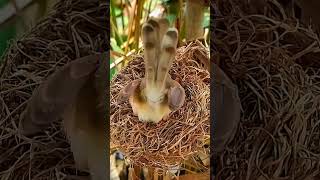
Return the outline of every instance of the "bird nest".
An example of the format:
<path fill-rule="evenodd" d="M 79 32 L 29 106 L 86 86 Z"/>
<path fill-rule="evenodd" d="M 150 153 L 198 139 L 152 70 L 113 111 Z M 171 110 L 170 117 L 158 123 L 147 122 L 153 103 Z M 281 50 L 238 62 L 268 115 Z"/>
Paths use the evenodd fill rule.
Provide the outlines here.
<path fill-rule="evenodd" d="M 18 131 L 19 116 L 26 106 L 27 101 L 31 96 L 33 90 L 47 77 L 57 69 L 63 65 L 77 58 L 91 54 L 97 51 L 102 52 L 106 51 L 109 44 L 109 40 L 107 24 L 109 5 L 103 0 L 95 0 L 91 1 L 83 0 L 60 0 L 55 6 L 53 11 L 36 25 L 17 40 L 11 43 L 11 46 L 1 60 L 0 73 L 0 165 L 0 179 L 16 180 L 27 179 L 45 180 L 64 179 L 76 179 L 76 176 L 87 176 L 89 173 L 77 171 L 74 165 L 74 160 L 63 130 L 60 121 L 53 123 L 52 126 L 43 133 L 31 138 L 19 136 Z"/>
<path fill-rule="evenodd" d="M 116 148 L 123 152 L 128 159 L 136 165 L 140 165 L 165 169 L 180 164 L 184 160 L 188 159 L 198 151 L 204 150 L 204 146 L 209 138 L 210 130 L 209 116 L 210 94 L 209 83 L 210 85 L 210 74 L 201 62 L 209 62 L 206 48 L 195 42 L 177 49 L 177 53 L 171 69 L 169 73 L 173 79 L 179 82 L 184 89 L 186 94 L 186 100 L 183 106 L 175 112 L 171 113 L 167 120 L 163 120 L 156 124 L 145 123 L 139 121 L 137 116 L 134 115 L 129 102 L 121 103 L 118 102 L 118 94 L 127 84 L 136 79 L 144 77 L 144 62 L 142 57 L 138 56 L 131 60 L 128 65 L 117 74 L 113 79 L 110 86 L 111 90 L 110 128 L 111 144 Z"/>
<path fill-rule="evenodd" d="M 242 114 L 238 130 L 233 140 L 227 147 L 223 153 L 219 155 L 216 179 L 245 179 L 249 180 L 284 179 L 319 179 L 320 145 L 320 87 L 319 34 L 311 28 L 291 16 L 289 12 L 279 3 L 283 1 L 257 1 L 257 3 L 268 2 L 259 7 L 252 4 L 256 1 L 251 2 L 238 0 L 227 0 L 225 1 L 217 1 L 216 10 L 215 29 L 213 30 L 212 43 L 215 47 L 215 51 L 212 55 L 216 57 L 218 65 L 222 68 L 238 87 L 242 108 Z"/>

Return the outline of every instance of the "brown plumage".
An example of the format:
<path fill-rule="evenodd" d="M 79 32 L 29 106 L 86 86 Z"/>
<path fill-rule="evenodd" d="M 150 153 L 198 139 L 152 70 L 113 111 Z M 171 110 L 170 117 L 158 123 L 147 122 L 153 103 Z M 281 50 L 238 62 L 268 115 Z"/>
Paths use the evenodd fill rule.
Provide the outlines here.
<path fill-rule="evenodd" d="M 106 179 L 107 158 L 105 134 L 105 129 L 107 101 L 106 97 L 107 91 L 107 60 L 108 54 L 103 54 L 91 55 L 72 61 L 55 72 L 35 90 L 26 108 L 21 117 L 19 129 L 21 134 L 26 135 L 33 135 L 43 130 L 47 127 L 54 121 L 62 118 L 65 130 L 71 145 L 71 149 L 73 153 L 77 168 L 84 170 L 87 169 L 90 171 L 92 179 L 97 180 Z"/>
<path fill-rule="evenodd" d="M 168 73 L 171 67 L 176 51 L 178 39 L 178 31 L 174 28 L 169 28 L 169 22 L 165 19 L 150 18 L 142 27 L 142 38 L 144 50 L 144 57 L 146 73 L 144 78 L 135 80 L 128 84 L 120 94 L 120 99 L 129 101 L 132 107 L 134 114 L 138 115 L 139 120 L 143 121 L 156 123 L 165 118 L 173 111 L 175 111 L 183 105 L 185 98 L 185 94 L 184 90 L 179 83 L 173 80 Z"/>

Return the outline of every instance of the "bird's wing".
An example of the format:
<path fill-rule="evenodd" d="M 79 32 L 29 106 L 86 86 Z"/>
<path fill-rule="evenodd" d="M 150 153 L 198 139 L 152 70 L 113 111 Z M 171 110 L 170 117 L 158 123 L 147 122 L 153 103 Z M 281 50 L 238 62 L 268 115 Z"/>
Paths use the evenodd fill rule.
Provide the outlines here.
<path fill-rule="evenodd" d="M 25 110 L 22 114 L 20 118 L 20 125 L 19 129 L 21 134 L 27 135 L 31 135 L 37 133 L 47 127 L 51 123 L 56 120 L 60 118 L 64 112 L 67 106 L 73 102 L 77 98 L 77 94 L 89 78 L 91 76 L 93 76 L 98 66 L 100 61 L 105 60 L 105 54 L 96 54 L 83 57 L 75 60 L 67 64 L 52 74 L 36 89 L 34 91 L 30 100 L 29 101 Z"/>

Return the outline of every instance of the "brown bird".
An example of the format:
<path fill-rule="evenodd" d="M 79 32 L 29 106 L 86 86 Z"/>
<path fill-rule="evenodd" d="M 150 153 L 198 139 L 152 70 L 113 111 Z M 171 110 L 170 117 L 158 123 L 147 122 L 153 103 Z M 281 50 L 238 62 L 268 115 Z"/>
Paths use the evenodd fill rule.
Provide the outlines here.
<path fill-rule="evenodd" d="M 108 177 L 106 173 L 107 167 L 107 159 L 106 141 L 105 137 L 106 131 L 105 127 L 107 108 L 107 71 L 107 53 L 91 55 L 77 59 L 67 64 L 55 72 L 34 91 L 25 110 L 21 115 L 19 128 L 22 135 L 33 135 L 43 130 L 53 122 L 61 118 L 63 119 L 63 125 L 71 145 L 71 149 L 78 169 L 85 170 L 89 169 L 92 180 L 104 180 Z"/>
<path fill-rule="evenodd" d="M 165 118 L 172 112 L 178 109 L 183 105 L 185 98 L 185 92 L 181 85 L 170 77 L 169 71 L 175 56 L 178 39 L 178 31 L 174 28 L 169 28 L 169 21 L 163 18 L 151 18 L 142 26 L 142 38 L 144 50 L 145 74 L 144 78 L 135 80 L 128 84 L 119 94 L 120 100 L 125 100 L 129 99 L 132 108 L 135 115 L 137 115 L 140 121 L 156 123 Z"/>

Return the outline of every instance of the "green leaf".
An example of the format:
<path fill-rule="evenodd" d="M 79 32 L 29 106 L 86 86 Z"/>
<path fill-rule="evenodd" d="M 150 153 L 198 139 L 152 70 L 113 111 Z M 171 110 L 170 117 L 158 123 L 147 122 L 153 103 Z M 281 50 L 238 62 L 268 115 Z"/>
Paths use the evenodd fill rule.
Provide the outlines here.
<path fill-rule="evenodd" d="M 117 17 L 122 15 L 123 12 L 121 11 L 123 10 L 117 7 L 113 7 L 115 16 Z"/>
<path fill-rule="evenodd" d="M 9 47 L 9 40 L 11 40 L 15 38 L 16 36 L 17 28 L 15 24 L 9 24 L 5 26 L 3 24 L 2 27 L 0 30 L 0 59 L 5 52 L 6 52 L 8 47 Z M 20 23 L 20 18 L 19 21 Z M 1 59 L 0 60 L 1 62 Z"/>
<path fill-rule="evenodd" d="M 172 0 L 164 2 L 164 6 L 165 5 L 167 9 L 169 14 L 175 14 L 177 15 L 179 13 L 180 9 L 179 4 L 179 0 Z"/>
<path fill-rule="evenodd" d="M 177 15 L 175 14 L 170 14 L 165 18 L 167 18 L 171 26 L 172 26 L 177 18 Z"/>
<path fill-rule="evenodd" d="M 128 35 L 126 34 L 122 34 L 121 37 L 122 38 L 124 42 L 128 41 Z M 119 45 L 122 46 L 122 45 L 123 44 Z"/>
<path fill-rule="evenodd" d="M 110 71 L 110 80 L 112 80 L 112 79 L 116 73 L 116 68 L 112 68 Z M 114 61 L 114 60 L 111 56 L 110 61 L 110 66 Z"/>
<path fill-rule="evenodd" d="M 9 2 L 9 0 L 0 0 L 0 8 L 1 8 L 8 4 Z"/>
<path fill-rule="evenodd" d="M 111 42 L 110 42 L 112 49 L 112 50 L 116 51 L 120 53 L 124 53 L 124 51 L 120 48 L 122 47 L 119 47 L 115 39 L 113 38 L 111 38 Z"/>
<path fill-rule="evenodd" d="M 203 27 L 205 28 L 209 28 L 210 26 L 210 16 L 205 16 L 204 18 Z"/>

